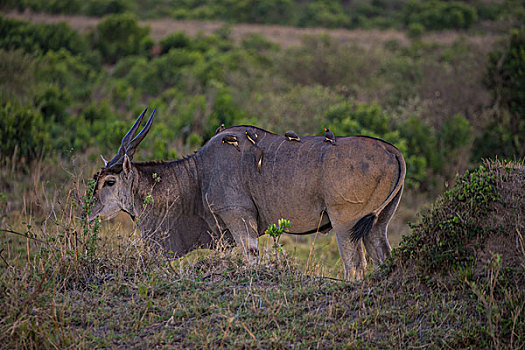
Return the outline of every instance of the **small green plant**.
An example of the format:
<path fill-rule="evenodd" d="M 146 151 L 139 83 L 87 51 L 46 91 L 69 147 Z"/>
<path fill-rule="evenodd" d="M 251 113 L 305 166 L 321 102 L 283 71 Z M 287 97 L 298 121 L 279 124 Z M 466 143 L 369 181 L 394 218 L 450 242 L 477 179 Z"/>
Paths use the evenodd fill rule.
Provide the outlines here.
<path fill-rule="evenodd" d="M 273 238 L 273 247 L 276 251 L 281 252 L 282 250 L 282 246 L 279 242 L 281 235 L 285 232 L 289 232 L 289 229 L 291 226 L 290 220 L 289 220 L 282 218 L 278 220 L 278 224 L 277 225 L 273 224 L 270 224 L 268 228 L 265 232 L 265 234 Z"/>
<path fill-rule="evenodd" d="M 145 207 L 147 206 L 154 203 L 154 199 L 152 195 L 151 194 L 147 194 L 144 200 L 143 204 L 143 208 L 147 208 Z"/>
<path fill-rule="evenodd" d="M 152 176 L 152 177 L 155 182 L 152 186 L 150 192 L 150 193 L 148 193 L 144 199 L 143 204 L 143 209 L 144 209 L 149 205 L 154 204 L 154 200 L 153 196 L 151 192 L 152 192 L 157 183 L 159 183 L 161 182 L 161 178 L 157 173 L 153 173 Z"/>

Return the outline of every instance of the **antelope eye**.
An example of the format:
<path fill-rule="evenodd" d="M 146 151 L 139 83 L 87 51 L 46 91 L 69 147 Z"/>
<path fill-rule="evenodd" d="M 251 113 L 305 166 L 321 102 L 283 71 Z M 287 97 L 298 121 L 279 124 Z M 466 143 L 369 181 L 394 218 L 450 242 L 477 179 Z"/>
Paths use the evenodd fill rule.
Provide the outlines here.
<path fill-rule="evenodd" d="M 107 186 L 112 186 L 116 183 L 115 179 L 109 179 L 105 181 L 104 186 L 104 187 Z"/>

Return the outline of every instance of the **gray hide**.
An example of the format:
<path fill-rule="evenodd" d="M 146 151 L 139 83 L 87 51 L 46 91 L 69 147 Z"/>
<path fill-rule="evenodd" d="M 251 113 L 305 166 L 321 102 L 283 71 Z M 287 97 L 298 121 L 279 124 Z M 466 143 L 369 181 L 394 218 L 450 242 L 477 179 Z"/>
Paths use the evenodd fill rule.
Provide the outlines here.
<path fill-rule="evenodd" d="M 284 137 L 250 126 L 237 126 L 225 130 L 214 136 L 199 151 L 187 158 L 170 162 L 136 162 L 102 169 L 98 176 L 94 216 L 104 214 L 103 191 L 110 191 L 103 183 L 108 174 L 118 177 L 122 188 L 115 191 L 115 198 L 125 198 L 124 192 L 128 191 L 133 200 L 115 199 L 120 207 L 134 218 L 140 218 L 138 225 L 143 235 L 159 243 L 179 256 L 200 246 L 212 246 L 216 238 L 225 234 L 226 240 L 234 239 L 248 257 L 258 254 L 257 237 L 263 234 L 268 225 L 283 217 L 291 221 L 293 233 L 302 234 L 331 229 L 335 231 L 339 249 L 344 265 L 346 278 L 362 277 L 366 266 L 361 239 L 373 261 L 379 263 L 389 256 L 391 250 L 386 234 L 388 224 L 400 200 L 406 169 L 403 157 L 395 147 L 383 141 L 367 137 L 338 137 L 336 145 L 325 142 L 322 136 L 303 136 L 300 142 L 289 141 Z M 256 166 L 256 148 L 244 135 L 249 128 L 258 134 L 258 146 L 264 155 L 260 174 Z M 222 140 L 225 135 L 237 136 L 241 153 Z M 144 202 L 149 193 L 154 203 L 144 206 Z M 155 181 L 153 173 L 161 178 L 160 182 Z"/>

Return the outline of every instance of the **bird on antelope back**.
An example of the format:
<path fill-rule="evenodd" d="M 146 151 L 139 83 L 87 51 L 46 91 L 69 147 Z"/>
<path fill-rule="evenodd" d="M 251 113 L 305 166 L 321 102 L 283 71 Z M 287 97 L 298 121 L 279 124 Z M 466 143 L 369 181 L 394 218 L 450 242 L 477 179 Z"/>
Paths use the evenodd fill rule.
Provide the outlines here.
<path fill-rule="evenodd" d="M 258 136 L 254 130 L 249 129 L 245 131 L 245 134 L 247 138 L 253 145 L 255 160 L 256 164 L 256 168 L 259 173 L 261 172 L 261 168 L 263 159 L 263 152 L 257 145 L 258 140 Z"/>
<path fill-rule="evenodd" d="M 222 143 L 234 146 L 236 150 L 240 152 L 241 151 L 240 149 L 238 140 L 236 136 L 232 135 L 225 135 L 222 140 Z"/>
<path fill-rule="evenodd" d="M 298 135 L 293 131 L 287 131 L 284 135 L 288 140 L 289 141 L 294 141 L 299 142 L 301 141 Z"/>
<path fill-rule="evenodd" d="M 325 140 L 323 141 L 331 143 L 333 145 L 337 144 L 336 143 L 336 139 L 332 131 L 331 132 L 328 128 L 324 128 L 325 134 Z"/>
<path fill-rule="evenodd" d="M 223 122 L 217 129 L 216 128 L 215 135 L 216 135 L 225 130 L 225 127 Z"/>

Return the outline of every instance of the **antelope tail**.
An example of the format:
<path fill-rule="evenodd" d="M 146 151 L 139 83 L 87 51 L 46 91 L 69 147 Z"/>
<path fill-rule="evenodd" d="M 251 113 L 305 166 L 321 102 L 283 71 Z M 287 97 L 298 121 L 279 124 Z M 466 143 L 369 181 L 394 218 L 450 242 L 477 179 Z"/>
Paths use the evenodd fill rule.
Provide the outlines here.
<path fill-rule="evenodd" d="M 361 218 L 352 228 L 350 231 L 351 240 L 355 242 L 366 237 L 370 232 L 377 219 L 378 216 L 384 209 L 394 198 L 401 190 L 403 186 L 404 181 L 406 174 L 406 164 L 404 160 L 402 155 L 398 151 L 396 154 L 396 158 L 398 162 L 400 171 L 397 183 L 393 190 L 384 202 L 377 209 Z"/>

